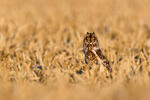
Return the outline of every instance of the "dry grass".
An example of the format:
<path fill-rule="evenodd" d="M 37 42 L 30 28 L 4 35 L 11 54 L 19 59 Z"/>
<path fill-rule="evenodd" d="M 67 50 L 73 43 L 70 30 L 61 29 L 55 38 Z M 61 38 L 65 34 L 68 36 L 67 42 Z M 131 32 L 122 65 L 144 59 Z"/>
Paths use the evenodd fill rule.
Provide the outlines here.
<path fill-rule="evenodd" d="M 3 100 L 66 100 L 131 100 L 145 100 L 149 99 L 150 85 L 149 87 L 150 79 L 150 16 L 149 12 L 150 8 L 150 0 L 74 0 L 0 0 L 0 74 L 0 99 Z M 94 32 L 95 32 L 99 40 L 102 50 L 109 60 L 113 69 L 113 74 L 112 72 L 113 79 L 110 79 L 106 70 L 100 72 L 93 69 L 89 71 L 84 70 L 85 65 L 83 56 L 82 47 L 83 38 L 86 32 Z M 42 67 L 42 70 L 36 66 Z"/>

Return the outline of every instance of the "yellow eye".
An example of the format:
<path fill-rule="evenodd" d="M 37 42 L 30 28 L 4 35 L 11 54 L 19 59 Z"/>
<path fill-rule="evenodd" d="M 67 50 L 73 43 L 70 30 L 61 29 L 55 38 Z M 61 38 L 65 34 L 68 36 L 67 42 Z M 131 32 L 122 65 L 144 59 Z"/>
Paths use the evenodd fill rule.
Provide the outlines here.
<path fill-rule="evenodd" d="M 90 38 L 88 36 L 87 38 L 88 42 Z"/>
<path fill-rule="evenodd" d="M 95 40 L 95 37 L 92 37 L 92 40 Z"/>

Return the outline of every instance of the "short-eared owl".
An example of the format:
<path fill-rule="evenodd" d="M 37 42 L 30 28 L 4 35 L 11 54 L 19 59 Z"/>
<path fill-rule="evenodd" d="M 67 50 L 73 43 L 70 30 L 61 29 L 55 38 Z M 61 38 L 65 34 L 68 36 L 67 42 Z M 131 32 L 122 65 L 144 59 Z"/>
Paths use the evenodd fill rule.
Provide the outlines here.
<path fill-rule="evenodd" d="M 94 32 L 92 33 L 87 32 L 86 36 L 84 37 L 83 44 L 84 55 L 85 59 L 85 63 L 88 64 L 90 62 L 94 63 L 99 61 L 100 60 L 99 64 L 100 63 L 101 63 L 106 67 L 109 72 L 112 72 L 112 69 L 110 65 L 108 60 L 107 59 L 103 54 L 100 48 L 98 40 Z"/>

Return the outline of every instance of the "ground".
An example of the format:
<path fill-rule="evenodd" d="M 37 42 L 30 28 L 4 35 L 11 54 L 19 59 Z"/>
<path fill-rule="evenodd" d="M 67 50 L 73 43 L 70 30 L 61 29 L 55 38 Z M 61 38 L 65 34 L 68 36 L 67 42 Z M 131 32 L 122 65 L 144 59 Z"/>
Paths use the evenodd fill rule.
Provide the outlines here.
<path fill-rule="evenodd" d="M 150 9 L 150 0 L 0 0 L 0 74 L 0 96 L 1 100 L 86 100 L 148 100 L 149 98 L 150 87 L 149 83 L 150 81 L 150 15 L 149 13 Z M 83 40 L 86 32 L 95 32 L 98 38 L 102 50 L 104 54 L 109 60 L 113 70 L 111 79 L 107 70 L 99 71 L 95 70 L 94 67 L 90 70 L 85 69 L 87 66 L 84 61 L 83 48 L 82 50 Z"/>

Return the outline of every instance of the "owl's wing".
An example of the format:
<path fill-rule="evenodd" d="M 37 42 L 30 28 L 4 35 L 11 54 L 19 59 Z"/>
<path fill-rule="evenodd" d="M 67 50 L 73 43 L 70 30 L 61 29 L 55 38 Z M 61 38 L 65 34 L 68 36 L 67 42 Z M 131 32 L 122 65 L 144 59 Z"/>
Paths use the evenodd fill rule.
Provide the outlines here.
<path fill-rule="evenodd" d="M 86 46 L 84 42 L 83 46 L 83 50 L 84 54 L 85 63 L 88 64 L 87 59 L 86 50 Z"/>
<path fill-rule="evenodd" d="M 107 58 L 103 55 L 101 50 L 99 48 L 98 50 L 97 48 L 96 53 L 99 57 L 101 59 L 102 63 L 107 69 L 111 74 L 112 70 L 112 69 Z"/>

